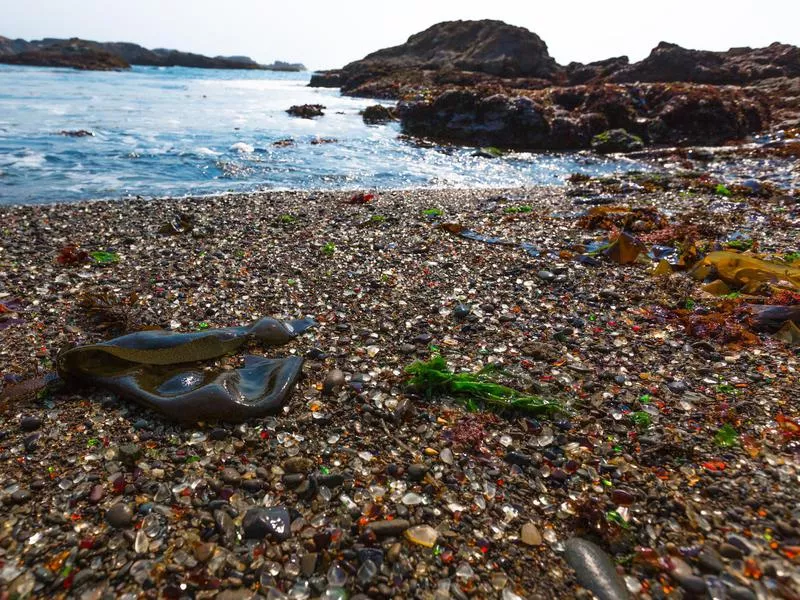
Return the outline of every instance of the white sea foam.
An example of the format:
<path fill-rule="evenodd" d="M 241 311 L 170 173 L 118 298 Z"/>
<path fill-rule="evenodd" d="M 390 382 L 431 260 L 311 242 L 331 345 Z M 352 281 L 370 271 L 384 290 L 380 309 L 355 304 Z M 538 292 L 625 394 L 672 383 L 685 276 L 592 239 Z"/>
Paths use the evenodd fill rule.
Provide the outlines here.
<path fill-rule="evenodd" d="M 11 167 L 21 169 L 38 169 L 44 166 L 46 159 L 45 154 L 32 151 L 24 151 L 21 156 L 17 155 L 6 156 L 9 160 L 5 165 Z"/>
<path fill-rule="evenodd" d="M 222 154 L 222 153 L 214 150 L 207 147 L 200 147 L 195 150 L 195 154 L 202 156 L 218 156 Z"/>
<path fill-rule="evenodd" d="M 254 147 L 251 145 L 244 142 L 238 142 L 230 146 L 229 150 L 232 151 L 242 153 L 250 153 L 254 152 Z"/>

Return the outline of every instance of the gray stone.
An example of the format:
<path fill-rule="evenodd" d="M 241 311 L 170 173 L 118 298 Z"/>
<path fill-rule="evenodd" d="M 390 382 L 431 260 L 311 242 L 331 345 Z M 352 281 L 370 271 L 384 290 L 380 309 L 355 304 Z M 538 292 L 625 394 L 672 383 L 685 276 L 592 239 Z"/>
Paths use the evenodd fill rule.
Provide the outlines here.
<path fill-rule="evenodd" d="M 118 528 L 123 528 L 129 526 L 133 519 L 133 511 L 129 505 L 122 503 L 118 503 L 110 508 L 106 513 L 105 516 L 106 521 L 113 527 Z"/>
<path fill-rule="evenodd" d="M 141 449 L 135 444 L 127 444 L 119 447 L 119 455 L 121 462 L 129 466 L 135 464 L 137 460 L 141 457 L 142 453 Z"/>
<path fill-rule="evenodd" d="M 220 537 L 221 544 L 227 547 L 232 546 L 236 540 L 236 527 L 230 515 L 225 510 L 214 510 L 214 518 L 217 532 Z"/>
<path fill-rule="evenodd" d="M 221 479 L 226 483 L 230 485 L 238 485 L 241 481 L 241 475 L 235 468 L 231 467 L 227 467 L 222 470 L 220 475 Z"/>
<path fill-rule="evenodd" d="M 368 529 L 372 531 L 377 537 L 385 537 L 396 536 L 401 534 L 410 527 L 410 521 L 403 519 L 395 519 L 391 520 L 376 521 L 368 525 Z"/>
<path fill-rule="evenodd" d="M 572 538 L 566 542 L 564 558 L 569 565 L 575 570 L 576 578 L 580 584 L 595 594 L 599 600 L 629 600 L 629 595 L 624 581 L 617 571 L 615 566 L 609 555 L 598 546 L 591 542 L 580 538 Z"/>
<path fill-rule="evenodd" d="M 331 369 L 326 376 L 322 386 L 322 395 L 327 396 L 332 395 L 338 392 L 345 384 L 345 374 L 339 369 Z"/>

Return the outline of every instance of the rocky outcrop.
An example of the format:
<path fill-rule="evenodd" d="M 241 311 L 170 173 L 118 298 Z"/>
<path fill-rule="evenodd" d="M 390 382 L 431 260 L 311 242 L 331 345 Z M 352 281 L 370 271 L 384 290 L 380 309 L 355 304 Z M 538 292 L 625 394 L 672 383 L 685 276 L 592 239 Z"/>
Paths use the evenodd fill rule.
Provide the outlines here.
<path fill-rule="evenodd" d="M 621 129 L 649 144 L 718 144 L 763 130 L 769 121 L 769 108 L 757 92 L 734 87 L 703 86 L 690 84 L 648 84 L 640 86 L 604 84 L 595 86 L 580 86 L 565 88 L 551 88 L 514 95 L 499 93 L 488 95 L 477 90 L 448 90 L 430 99 L 399 102 L 398 111 L 404 133 L 443 142 L 528 150 L 565 150 L 589 148 L 594 137 L 612 129 Z"/>
<path fill-rule="evenodd" d="M 452 69 L 483 72 L 502 77 L 527 77 L 550 78 L 559 70 L 555 60 L 549 56 L 546 44 L 535 34 L 524 28 L 508 25 L 500 21 L 485 20 L 481 21 L 453 21 L 440 23 L 410 37 L 405 44 L 381 50 L 368 55 L 364 59 L 349 64 L 342 70 L 347 73 L 355 72 L 372 65 L 379 65 L 390 68 L 420 68 L 428 70 Z"/>
<path fill-rule="evenodd" d="M 291 116 L 309 119 L 324 116 L 324 112 L 325 106 L 320 104 L 306 104 L 302 105 L 294 105 L 285 111 Z"/>
<path fill-rule="evenodd" d="M 156 66 L 164 66 L 169 67 L 174 66 L 198 68 L 231 69 L 260 69 L 261 67 L 253 61 L 243 62 L 220 57 L 213 58 L 198 54 L 169 49 L 156 49 L 152 52 L 157 55 L 159 61 Z"/>
<path fill-rule="evenodd" d="M 777 126 L 787 128 L 800 126 L 800 48 L 776 42 L 764 48 L 734 48 L 724 52 L 697 51 L 662 42 L 644 60 L 631 64 L 626 55 L 586 64 L 574 62 L 562 67 L 550 57 L 544 42 L 531 31 L 496 21 L 457 21 L 441 23 L 410 37 L 405 44 L 377 51 L 336 71 L 323 72 L 313 78 L 311 85 L 340 86 L 345 95 L 399 100 L 398 112 L 405 134 L 470 145 L 533 149 L 569 149 L 590 148 L 593 137 L 618 128 L 648 144 L 714 144 L 737 139 Z M 607 148 L 627 148 L 637 140 L 616 135 Z"/>
<path fill-rule="evenodd" d="M 6 37 L 0 36 L 0 56 L 22 53 L 30 48 L 30 43 L 22 39 L 11 39 Z"/>
<path fill-rule="evenodd" d="M 774 43 L 767 47 L 755 49 L 747 48 L 733 48 L 725 52 L 702 51 L 686 49 L 674 44 L 662 42 L 644 60 L 621 68 L 607 77 L 612 82 L 688 82 L 721 85 L 746 85 L 777 77 L 800 77 L 800 48 L 786 44 Z"/>
<path fill-rule="evenodd" d="M 640 137 L 629 133 L 623 129 L 612 129 L 596 135 L 591 139 L 591 148 L 599 153 L 624 153 L 638 151 L 643 149 L 643 143 Z"/>
<path fill-rule="evenodd" d="M 291 63 L 277 60 L 270 64 L 262 65 L 260 66 L 264 69 L 273 71 L 292 72 L 299 72 L 306 71 L 305 65 L 301 63 Z M 232 58 L 238 59 L 242 57 L 233 57 Z"/>
<path fill-rule="evenodd" d="M 73 68 L 81 70 L 121 70 L 130 68 L 130 64 L 121 57 L 78 39 L 74 39 L 39 48 L 31 47 L 19 53 L 0 55 L 0 62 L 21 65 Z"/>
<path fill-rule="evenodd" d="M 20 39 L 14 40 L 0 36 L 0 62 L 31 65 L 69 67 L 81 69 L 97 69 L 101 70 L 127 68 L 131 65 L 228 69 L 261 69 L 285 71 L 295 71 L 306 70 L 302 64 L 277 61 L 270 65 L 261 65 L 247 56 L 213 57 L 170 49 L 147 49 L 137 44 L 124 42 L 97 42 L 75 38 L 68 40 L 49 38 L 29 42 Z"/>
<path fill-rule="evenodd" d="M 338 80 L 344 94 L 370 97 L 399 98 L 415 89 L 451 85 L 468 85 L 488 84 L 511 89 L 538 89 L 552 85 L 570 86 L 594 83 L 654 83 L 680 82 L 719 85 L 755 85 L 777 78 L 800 78 L 800 48 L 777 42 L 763 48 L 735 48 L 722 52 L 692 50 L 662 41 L 644 60 L 631 64 L 626 55 L 586 64 L 574 62 L 562 67 L 549 55 L 546 44 L 535 34 L 523 28 L 510 26 L 500 21 L 456 21 L 440 23 L 410 37 L 405 44 L 377 51 L 336 71 L 323 72 L 311 85 L 332 85 Z"/>
<path fill-rule="evenodd" d="M 356 91 L 369 81 L 400 79 L 407 84 L 424 83 L 432 72 L 469 73 L 480 73 L 497 78 L 535 78 L 549 81 L 560 76 L 561 69 L 549 54 L 545 43 L 535 34 L 522 27 L 511 26 L 500 21 L 484 20 L 480 21 L 452 21 L 440 23 L 410 37 L 406 43 L 369 54 L 363 59 L 346 65 L 341 71 L 341 84 L 344 93 Z"/>
<path fill-rule="evenodd" d="M 607 59 L 586 64 L 574 62 L 568 64 L 565 69 L 567 78 L 569 85 L 578 85 L 605 80 L 611 75 L 628 66 L 629 62 L 628 56 L 621 56 Z"/>
<path fill-rule="evenodd" d="M 361 113 L 364 123 L 371 125 L 387 123 L 396 119 L 395 111 L 393 108 L 380 105 L 373 105 L 364 109 Z"/>
<path fill-rule="evenodd" d="M 312 73 L 308 87 L 333 88 L 339 88 L 342 83 L 341 71 L 337 70 L 330 70 L 328 71 L 323 71 Z"/>

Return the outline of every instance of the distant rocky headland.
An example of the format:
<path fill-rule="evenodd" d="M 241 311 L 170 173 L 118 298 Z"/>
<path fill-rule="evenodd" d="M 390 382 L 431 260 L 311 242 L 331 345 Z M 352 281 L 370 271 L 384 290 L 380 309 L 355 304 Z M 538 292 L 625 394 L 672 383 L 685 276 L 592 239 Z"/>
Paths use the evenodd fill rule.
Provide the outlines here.
<path fill-rule="evenodd" d="M 446 142 L 524 149 L 588 149 L 600 134 L 608 141 L 610 131 L 624 130 L 626 134 L 610 136 L 620 141 L 618 150 L 633 150 L 645 145 L 719 144 L 777 128 L 800 128 L 800 48 L 778 42 L 764 48 L 734 48 L 724 52 L 690 50 L 662 41 L 643 61 L 631 63 L 626 55 L 586 64 L 559 65 L 549 54 L 545 42 L 527 29 L 492 20 L 442 22 L 410 37 L 405 44 L 380 50 L 336 70 L 314 73 L 310 86 L 337 87 L 346 95 L 399 100 L 397 110 L 404 133 Z"/>
<path fill-rule="evenodd" d="M 45 38 L 41 40 L 29 41 L 21 39 L 12 39 L 0 36 L 0 63 L 37 66 L 66 67 L 84 70 L 123 70 L 135 65 L 171 67 L 175 66 L 201 68 L 230 69 L 248 69 L 282 71 L 305 71 L 305 66 L 299 63 L 291 63 L 280 61 L 267 65 L 260 64 L 247 56 L 213 57 L 170 49 L 147 49 L 137 44 L 124 42 L 98 42 L 76 38 L 66 39 Z"/>

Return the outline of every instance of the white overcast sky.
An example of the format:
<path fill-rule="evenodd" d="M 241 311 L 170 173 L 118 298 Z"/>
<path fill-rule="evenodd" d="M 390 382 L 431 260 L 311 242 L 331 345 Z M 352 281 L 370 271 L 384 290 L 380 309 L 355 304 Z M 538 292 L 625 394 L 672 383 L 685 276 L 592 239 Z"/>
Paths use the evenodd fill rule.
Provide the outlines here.
<path fill-rule="evenodd" d="M 410 35 L 443 20 L 493 18 L 533 30 L 547 43 L 551 55 L 562 65 L 574 60 L 584 62 L 626 54 L 633 60 L 641 59 L 661 40 L 692 48 L 722 50 L 734 46 L 763 46 L 775 41 L 800 45 L 800 0 L 389 0 L 280 0 L 136 0 L 125 2 L 110 0 L 0 0 L 0 36 L 30 38 L 75 36 L 102 41 L 132 41 L 148 47 L 167 47 L 213 55 L 248 55 L 263 63 L 277 59 L 302 62 L 311 68 L 338 67 L 378 49 L 404 42 Z"/>

